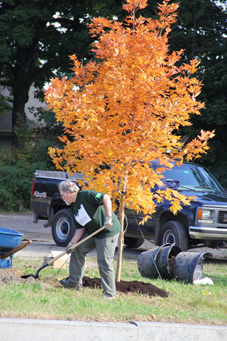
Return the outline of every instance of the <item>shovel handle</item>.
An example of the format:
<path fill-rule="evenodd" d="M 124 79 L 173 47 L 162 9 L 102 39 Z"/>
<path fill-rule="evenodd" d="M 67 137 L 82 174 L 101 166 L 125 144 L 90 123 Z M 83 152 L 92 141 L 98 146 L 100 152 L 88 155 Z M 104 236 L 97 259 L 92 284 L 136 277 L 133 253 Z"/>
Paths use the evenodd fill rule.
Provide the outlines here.
<path fill-rule="evenodd" d="M 81 240 L 77 243 L 71 248 L 73 250 L 83 243 L 91 238 L 97 234 L 107 228 L 104 226 L 101 227 L 101 228 L 89 235 L 85 238 Z M 66 254 L 67 254 L 67 251 L 64 251 L 58 255 L 54 258 L 50 260 L 45 264 L 46 266 L 49 265 L 53 264 L 54 262 Z"/>

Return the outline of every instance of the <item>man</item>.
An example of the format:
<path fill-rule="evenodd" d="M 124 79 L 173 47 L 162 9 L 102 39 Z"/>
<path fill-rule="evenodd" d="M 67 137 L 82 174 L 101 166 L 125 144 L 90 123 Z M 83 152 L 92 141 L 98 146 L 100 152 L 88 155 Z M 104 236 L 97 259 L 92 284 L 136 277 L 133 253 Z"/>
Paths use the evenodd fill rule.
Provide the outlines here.
<path fill-rule="evenodd" d="M 75 288 L 79 291 L 82 287 L 82 279 L 84 271 L 86 254 L 96 247 L 97 251 L 97 257 L 104 297 L 109 298 L 114 298 L 116 295 L 116 289 L 113 262 L 114 255 L 121 226 L 117 217 L 112 211 L 112 205 L 109 195 L 91 190 L 80 190 L 74 182 L 66 180 L 61 182 L 59 185 L 59 190 L 62 198 L 67 205 L 71 205 L 72 210 L 76 226 L 76 231 L 71 241 L 67 247 L 67 252 L 71 254 L 69 269 L 69 278 L 60 281 L 61 285 L 67 288 Z M 98 229 L 103 226 L 107 228 L 81 244 L 72 251 L 72 246 L 76 244 L 79 240 L 98 230 Z"/>

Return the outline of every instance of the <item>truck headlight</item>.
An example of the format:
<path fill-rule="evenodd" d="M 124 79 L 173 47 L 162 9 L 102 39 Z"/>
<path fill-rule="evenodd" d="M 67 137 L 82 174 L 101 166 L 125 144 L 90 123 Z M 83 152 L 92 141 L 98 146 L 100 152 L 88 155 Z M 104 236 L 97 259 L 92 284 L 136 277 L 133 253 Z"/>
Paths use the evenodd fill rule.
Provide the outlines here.
<path fill-rule="evenodd" d="M 199 208 L 198 211 L 197 218 L 198 222 L 202 223 L 206 222 L 204 223 L 209 223 L 213 224 L 214 222 L 214 211 L 212 210 Z"/>

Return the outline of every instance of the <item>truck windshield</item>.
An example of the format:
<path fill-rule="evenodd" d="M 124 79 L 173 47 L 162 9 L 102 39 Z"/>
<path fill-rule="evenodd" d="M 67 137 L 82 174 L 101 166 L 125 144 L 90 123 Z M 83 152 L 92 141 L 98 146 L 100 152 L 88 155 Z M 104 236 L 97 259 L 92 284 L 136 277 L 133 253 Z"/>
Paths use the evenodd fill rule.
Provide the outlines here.
<path fill-rule="evenodd" d="M 201 166 L 185 164 L 180 166 L 175 166 L 170 170 L 166 170 L 162 173 L 166 179 L 171 180 L 177 180 L 180 182 L 178 190 L 183 190 L 208 191 L 213 191 L 224 192 L 224 189 L 222 187 L 210 172 Z M 158 167 L 156 164 L 154 168 Z"/>

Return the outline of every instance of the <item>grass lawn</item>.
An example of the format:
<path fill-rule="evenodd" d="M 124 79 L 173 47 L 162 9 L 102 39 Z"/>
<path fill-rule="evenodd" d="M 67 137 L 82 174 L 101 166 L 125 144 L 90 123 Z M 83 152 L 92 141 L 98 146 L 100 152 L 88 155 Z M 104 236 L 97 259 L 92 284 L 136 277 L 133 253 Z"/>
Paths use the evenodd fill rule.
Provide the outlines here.
<path fill-rule="evenodd" d="M 213 279 L 214 285 L 197 286 L 192 284 L 185 284 L 174 280 L 170 281 L 163 281 L 159 279 L 153 280 L 141 277 L 138 270 L 136 259 L 123 260 L 121 279 L 127 281 L 137 280 L 143 282 L 150 283 L 159 288 L 169 292 L 169 296 L 164 298 L 160 297 L 150 297 L 139 294 L 128 294 L 118 293 L 116 300 L 107 300 L 102 297 L 102 289 L 85 288 L 79 292 L 72 289 L 63 289 L 58 280 L 68 276 L 68 270 L 63 269 L 59 272 L 50 266 L 44 269 L 39 273 L 40 279 L 29 278 L 25 281 L 20 280 L 20 275 L 27 274 L 35 274 L 37 270 L 43 263 L 43 259 L 28 259 L 16 257 L 13 262 L 12 271 L 19 277 L 19 281 L 0 282 L 0 317 L 12 317 L 46 319 L 114 322 L 147 321 L 176 322 L 223 325 L 227 325 L 227 278 L 226 263 L 204 262 L 203 267 L 203 276 Z M 86 268 L 85 275 L 93 278 L 99 277 L 96 258 L 88 258 Z M 0 269 L 2 278 L 4 275 L 4 269 Z"/>

